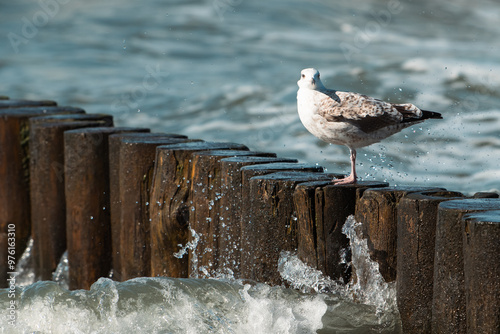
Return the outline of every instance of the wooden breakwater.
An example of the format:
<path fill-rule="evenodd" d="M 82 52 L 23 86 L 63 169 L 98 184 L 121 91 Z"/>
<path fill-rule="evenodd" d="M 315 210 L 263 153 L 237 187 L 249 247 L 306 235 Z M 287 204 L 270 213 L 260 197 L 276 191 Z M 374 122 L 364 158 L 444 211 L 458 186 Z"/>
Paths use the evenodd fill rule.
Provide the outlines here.
<path fill-rule="evenodd" d="M 340 252 L 348 248 L 348 239 L 340 232 L 347 217 L 352 214 L 362 223 L 372 259 L 378 262 L 381 273 L 386 281 L 397 281 L 398 303 L 405 333 L 460 333 L 495 332 L 499 329 L 500 227 L 500 198 L 494 193 L 478 193 L 469 199 L 460 193 L 432 187 L 390 187 L 386 182 L 364 181 L 354 185 L 333 185 L 330 180 L 337 175 L 325 173 L 320 166 L 300 163 L 293 159 L 277 157 L 274 153 L 250 151 L 244 144 L 205 141 L 176 134 L 150 133 L 149 129 L 114 127 L 111 115 L 88 114 L 80 108 L 59 106 L 53 101 L 33 101 L 0 99 L 0 284 L 6 286 L 12 283 L 18 261 L 30 236 L 34 241 L 32 253 L 35 273 L 38 279 L 50 279 L 64 250 L 68 251 L 70 289 L 87 288 L 100 277 L 108 276 L 112 269 L 114 279 L 123 281 L 137 276 L 210 277 L 221 274 L 275 284 L 284 284 L 276 268 L 281 251 L 295 251 L 303 261 L 334 279 L 345 282 L 356 278 L 350 267 L 340 261 Z"/>

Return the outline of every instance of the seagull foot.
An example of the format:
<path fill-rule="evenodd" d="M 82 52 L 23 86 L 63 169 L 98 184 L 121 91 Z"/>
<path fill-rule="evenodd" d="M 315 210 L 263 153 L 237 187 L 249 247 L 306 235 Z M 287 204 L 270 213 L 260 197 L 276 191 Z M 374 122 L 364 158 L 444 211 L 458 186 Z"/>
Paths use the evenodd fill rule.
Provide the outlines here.
<path fill-rule="evenodd" d="M 356 179 L 353 175 L 349 175 L 348 177 L 341 179 L 334 179 L 333 182 L 335 185 L 339 185 L 354 184 L 358 181 Z"/>

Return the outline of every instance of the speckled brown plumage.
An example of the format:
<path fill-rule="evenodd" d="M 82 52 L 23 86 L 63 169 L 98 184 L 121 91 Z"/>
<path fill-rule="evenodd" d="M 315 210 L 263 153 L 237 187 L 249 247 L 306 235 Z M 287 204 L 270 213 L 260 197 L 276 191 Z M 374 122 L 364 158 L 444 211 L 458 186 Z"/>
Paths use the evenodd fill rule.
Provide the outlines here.
<path fill-rule="evenodd" d="M 336 183 L 356 183 L 355 160 L 356 148 L 367 146 L 380 141 L 398 132 L 407 127 L 430 118 L 442 118 L 440 113 L 422 110 L 410 103 L 402 104 L 394 104 L 357 93 L 337 91 L 325 88 L 321 81 L 319 71 L 311 68 L 301 71 L 301 78 L 298 82 L 299 88 L 297 95 L 297 102 L 300 119 L 308 131 L 325 142 L 347 146 L 351 152 L 351 175 L 347 178 Z"/>

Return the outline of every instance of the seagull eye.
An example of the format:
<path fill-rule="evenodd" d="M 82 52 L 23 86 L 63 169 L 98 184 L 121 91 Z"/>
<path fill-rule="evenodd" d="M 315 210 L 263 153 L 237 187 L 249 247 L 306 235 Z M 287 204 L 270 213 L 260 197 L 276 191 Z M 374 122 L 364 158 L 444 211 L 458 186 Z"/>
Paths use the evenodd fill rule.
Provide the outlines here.
<path fill-rule="evenodd" d="M 305 75 L 303 74 L 300 76 L 303 78 L 305 78 Z"/>

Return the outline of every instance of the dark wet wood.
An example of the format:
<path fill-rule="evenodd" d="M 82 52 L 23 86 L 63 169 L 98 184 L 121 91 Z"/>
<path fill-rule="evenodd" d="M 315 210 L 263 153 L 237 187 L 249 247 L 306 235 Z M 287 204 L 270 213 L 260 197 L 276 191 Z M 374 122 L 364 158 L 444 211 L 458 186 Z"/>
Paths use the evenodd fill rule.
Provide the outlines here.
<path fill-rule="evenodd" d="M 442 191 L 442 188 L 437 188 L 404 186 L 402 187 L 390 187 L 366 190 L 361 199 L 357 202 L 355 219 L 362 224 L 364 233 L 368 239 L 368 245 L 371 259 L 378 262 L 380 272 L 387 283 L 396 280 L 397 264 L 397 205 L 402 197 L 414 192 L 429 191 Z"/>
<path fill-rule="evenodd" d="M 462 220 L 463 227 L 464 259 L 464 277 L 466 300 L 467 333 L 500 333 L 500 263 L 499 259 L 500 249 L 500 210 L 469 214 L 465 215 Z"/>
<path fill-rule="evenodd" d="M 242 228 L 241 277 L 271 284 L 279 284 L 283 283 L 278 270 L 278 263 L 281 252 L 286 251 L 296 252 L 297 248 L 297 223 L 296 210 L 293 199 L 293 194 L 296 186 L 302 182 L 333 180 L 333 175 L 320 172 L 279 172 L 271 174 L 255 176 L 249 180 L 249 192 L 243 196 L 243 201 L 250 209 L 242 214 Z"/>
<path fill-rule="evenodd" d="M 150 133 L 148 129 L 147 131 L 115 134 L 109 137 L 109 158 L 110 180 L 110 205 L 111 221 L 112 247 L 112 255 L 113 279 L 120 281 L 121 279 L 120 275 L 122 271 L 121 266 L 121 257 L 120 246 L 122 204 L 120 197 L 120 185 L 121 179 L 119 174 L 120 168 L 120 148 L 123 144 L 123 140 L 139 139 L 146 140 L 152 140 L 176 138 L 187 138 L 186 136 L 174 134 L 160 133 Z"/>
<path fill-rule="evenodd" d="M 438 209 L 438 216 L 436 228 L 435 256 L 434 261 L 434 280 L 432 314 L 432 332 L 439 333 L 466 333 L 466 303 L 464 279 L 463 235 L 462 218 L 469 213 L 500 209 L 500 199 L 475 199 L 453 200 L 440 203 Z"/>
<path fill-rule="evenodd" d="M 0 99 L 0 109 L 7 108 L 31 107 L 44 106 L 57 106 L 57 103 L 55 101 L 47 100 L 30 100 L 10 99 Z"/>
<path fill-rule="evenodd" d="M 350 257 L 349 240 L 342 232 L 342 228 L 348 216 L 354 214 L 357 200 L 361 197 L 362 192 L 368 188 L 387 187 L 388 183 L 372 181 L 363 181 L 349 185 L 334 185 L 329 181 L 325 182 L 320 181 L 299 184 L 294 193 L 294 200 L 297 212 L 298 240 L 298 255 L 300 259 L 313 268 L 320 270 L 331 278 L 347 283 L 351 278 Z M 342 175 L 334 175 L 339 178 Z"/>
<path fill-rule="evenodd" d="M 57 121 L 51 120 L 47 123 L 43 122 L 43 117 L 30 118 L 30 195 L 32 218 L 32 234 L 34 241 L 33 249 L 35 274 L 37 278 L 45 280 L 52 279 L 52 273 L 56 268 L 62 255 L 66 249 L 66 217 L 64 171 L 64 131 L 78 128 L 112 126 L 112 117 L 108 115 L 94 116 L 87 119 L 81 117 L 79 121 L 73 121 L 62 118 Z"/>
<path fill-rule="evenodd" d="M 111 269 L 111 245 L 109 166 L 108 137 L 113 134 L 120 133 L 129 133 L 137 131 L 149 131 L 149 129 L 139 128 L 127 128 L 99 127 L 97 128 L 86 128 L 66 131 L 64 135 L 65 149 L 65 172 L 66 227 L 68 259 L 69 265 L 69 280 L 68 284 L 70 289 L 88 289 L 99 277 L 108 277 Z"/>
<path fill-rule="evenodd" d="M 7 225 L 14 224 L 16 232 L 15 237 L 16 251 L 15 258 L 17 262 L 27 244 L 31 231 L 31 223 L 29 185 L 29 118 L 59 113 L 84 113 L 83 109 L 71 107 L 42 107 L 25 107 L 0 109 L 0 231 L 7 231 Z M 5 276 L 7 267 L 2 265 L 0 271 L 0 286 L 4 286 L 7 282 Z M 0 241 L 0 249 L 7 250 L 7 244 Z M 6 263 L 7 258 L 0 257 L 0 263 Z"/>
<path fill-rule="evenodd" d="M 187 248 L 182 252 L 183 247 L 187 247 L 189 238 L 189 218 L 192 205 L 189 201 L 193 172 L 193 154 L 200 151 L 221 150 L 248 150 L 246 146 L 240 144 L 228 143 L 204 142 L 200 141 L 182 144 L 165 146 L 158 146 L 156 153 L 156 160 L 151 197 L 150 217 L 151 221 L 151 271 L 153 276 L 188 277 L 188 259 Z"/>
<path fill-rule="evenodd" d="M 197 240 L 190 234 L 189 242 L 197 242 L 197 248 L 189 251 L 189 276 L 195 278 L 201 278 L 214 277 L 219 267 L 219 246 L 218 242 L 220 233 L 220 229 L 225 229 L 226 225 L 224 219 L 220 220 L 220 213 L 225 210 L 221 203 L 222 198 L 227 195 L 221 188 L 221 159 L 231 157 L 254 156 L 262 156 L 266 157 L 275 156 L 274 153 L 257 152 L 246 150 L 241 151 L 231 150 L 221 150 L 217 151 L 207 151 L 197 152 L 193 154 L 193 180 L 191 184 L 190 198 L 189 201 L 194 206 L 191 212 L 189 225 L 196 233 Z"/>
<path fill-rule="evenodd" d="M 495 192 L 477 192 L 471 197 L 476 198 L 499 198 L 500 196 L 500 194 Z"/>
<path fill-rule="evenodd" d="M 150 206 L 150 194 L 157 147 L 161 145 L 175 144 L 190 141 L 186 138 L 159 136 L 155 137 L 147 136 L 140 137 L 134 136 L 122 136 L 118 142 L 118 169 L 117 173 L 118 183 L 118 195 L 119 207 L 118 220 L 111 221 L 113 225 L 111 238 L 120 240 L 114 244 L 119 248 L 114 248 L 115 257 L 119 257 L 119 266 L 114 267 L 114 277 L 122 281 L 137 277 L 151 276 L 150 262 L 151 263 L 149 210 Z"/>
<path fill-rule="evenodd" d="M 219 229 L 218 239 L 219 251 L 219 267 L 224 269 L 227 274 L 236 278 L 240 278 L 241 248 L 241 214 L 243 209 L 246 205 L 242 200 L 242 190 L 243 184 L 241 167 L 259 164 L 278 163 L 297 163 L 298 161 L 294 159 L 271 157 L 243 156 L 241 157 L 225 158 L 221 160 L 221 188 L 224 195 L 220 200 L 220 205 L 223 209 L 219 212 L 221 221 L 224 221 L 224 226 Z"/>
<path fill-rule="evenodd" d="M 421 192 L 409 194 L 401 199 L 397 207 L 398 212 L 397 231 L 397 301 L 404 333 L 431 333 L 431 328 L 433 282 L 435 243 L 435 235 L 438 205 L 444 201 L 463 198 L 462 193 L 447 191 L 432 191 L 430 192 Z"/>

